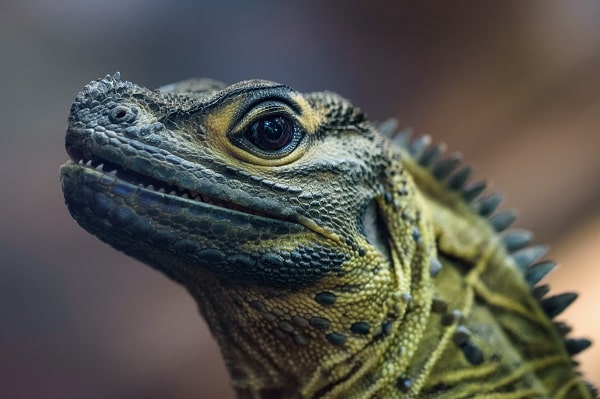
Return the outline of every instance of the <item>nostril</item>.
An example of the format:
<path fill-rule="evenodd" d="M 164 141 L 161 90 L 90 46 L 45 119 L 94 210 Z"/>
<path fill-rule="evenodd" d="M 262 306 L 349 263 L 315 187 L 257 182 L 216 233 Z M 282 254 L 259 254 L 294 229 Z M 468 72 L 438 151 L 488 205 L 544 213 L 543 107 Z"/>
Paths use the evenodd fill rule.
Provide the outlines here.
<path fill-rule="evenodd" d="M 137 116 L 137 109 L 128 106 L 118 105 L 110 111 L 109 116 L 111 122 L 116 123 L 126 123 L 131 122 L 135 120 Z"/>

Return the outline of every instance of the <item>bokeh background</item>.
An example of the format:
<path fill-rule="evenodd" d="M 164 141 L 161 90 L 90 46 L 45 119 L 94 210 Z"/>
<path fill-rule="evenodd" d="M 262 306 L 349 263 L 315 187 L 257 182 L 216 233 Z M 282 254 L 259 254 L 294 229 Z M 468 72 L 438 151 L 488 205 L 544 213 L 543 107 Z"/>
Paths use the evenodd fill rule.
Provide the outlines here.
<path fill-rule="evenodd" d="M 350 98 L 377 121 L 390 117 L 447 143 L 451 150 L 459 149 L 476 165 L 478 173 L 508 194 L 507 206 L 520 209 L 519 225 L 533 229 L 539 242 L 552 243 L 551 257 L 560 261 L 562 267 L 549 278 L 556 292 L 575 289 L 583 295 L 564 316 L 579 335 L 598 340 L 597 345 L 578 357 L 588 378 L 600 384 L 600 156 L 600 2 L 593 0 L 553 1 L 321 1 L 163 1 L 3 0 L 0 6 L 0 193 L 0 398 L 232 398 L 219 352 L 188 293 L 156 272 L 115 251 L 80 229 L 67 213 L 59 187 L 58 168 L 65 158 L 63 139 L 70 102 L 86 82 L 119 70 L 124 78 L 151 87 L 190 77 L 205 76 L 229 82 L 258 77 L 283 82 L 303 91 L 330 89 Z"/>

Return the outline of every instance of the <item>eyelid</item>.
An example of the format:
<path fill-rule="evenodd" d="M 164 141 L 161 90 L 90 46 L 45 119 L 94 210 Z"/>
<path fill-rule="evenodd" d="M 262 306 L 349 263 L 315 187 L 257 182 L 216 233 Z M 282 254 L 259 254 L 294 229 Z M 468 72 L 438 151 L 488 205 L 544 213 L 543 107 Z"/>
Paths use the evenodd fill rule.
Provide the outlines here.
<path fill-rule="evenodd" d="M 290 118 L 293 122 L 298 123 L 298 113 L 288 104 L 279 100 L 264 100 L 266 101 L 261 101 L 255 104 L 246 111 L 241 118 L 234 123 L 230 131 L 235 135 L 243 133 L 250 125 L 260 118 L 268 115 L 273 117 L 282 116 Z"/>

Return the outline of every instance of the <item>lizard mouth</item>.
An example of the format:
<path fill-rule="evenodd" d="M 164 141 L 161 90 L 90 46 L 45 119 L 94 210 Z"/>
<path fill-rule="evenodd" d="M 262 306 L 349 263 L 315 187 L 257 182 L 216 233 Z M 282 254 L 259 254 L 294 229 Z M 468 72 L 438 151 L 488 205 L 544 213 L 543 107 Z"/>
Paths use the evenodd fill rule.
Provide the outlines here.
<path fill-rule="evenodd" d="M 126 169 L 120 165 L 95 155 L 84 155 L 76 150 L 69 151 L 72 164 L 82 168 L 106 175 L 119 181 L 124 182 L 137 187 L 142 190 L 158 193 L 166 196 L 175 197 L 181 200 L 211 205 L 217 207 L 252 215 L 288 222 L 288 220 L 276 215 L 268 213 L 216 197 L 204 192 L 199 192 L 181 187 L 175 184 L 170 184 L 147 175 L 132 170 Z"/>

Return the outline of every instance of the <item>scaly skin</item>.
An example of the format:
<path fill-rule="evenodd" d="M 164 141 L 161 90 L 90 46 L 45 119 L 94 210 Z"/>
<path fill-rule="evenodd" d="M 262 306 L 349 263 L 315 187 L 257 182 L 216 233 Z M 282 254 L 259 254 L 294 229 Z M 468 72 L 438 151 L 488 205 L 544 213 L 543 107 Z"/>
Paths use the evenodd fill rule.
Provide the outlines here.
<path fill-rule="evenodd" d="M 570 354 L 589 346 L 589 340 L 564 340 L 548 315 L 556 315 L 575 298 L 569 294 L 538 300 L 545 288 L 530 288 L 554 265 L 550 262 L 529 266 L 544 252 L 542 247 L 523 249 L 529 239 L 526 233 L 499 234 L 512 220 L 511 213 L 498 214 L 489 220 L 480 215 L 490 215 L 501 198 L 495 195 L 474 205 L 467 200 L 478 195 L 483 187 L 463 185 L 469 169 L 454 171 L 458 158 L 437 159 L 438 149 L 423 139 L 402 145 L 393 144 L 373 126 L 350 102 L 332 93 L 301 94 L 285 86 L 265 81 L 246 81 L 227 87 L 215 81 L 190 80 L 152 91 L 122 80 L 117 75 L 89 83 L 78 96 L 71 110 L 65 145 L 71 158 L 61 169 L 62 186 L 69 210 L 80 225 L 110 245 L 154 267 L 185 286 L 195 298 L 221 349 L 239 398 L 591 398 L 593 394 L 573 368 Z"/>

